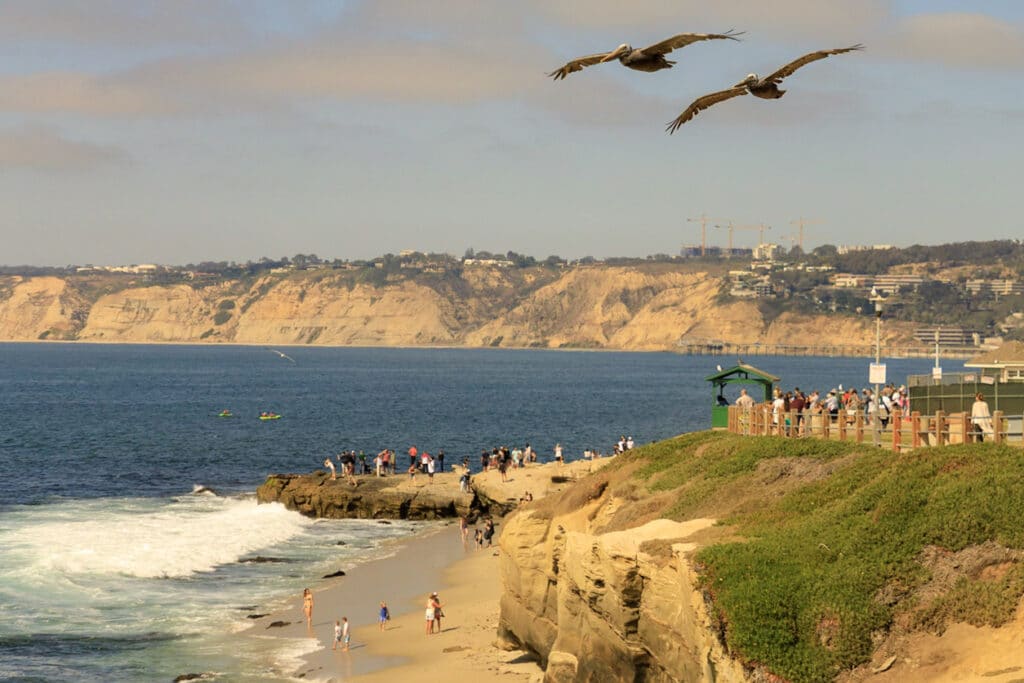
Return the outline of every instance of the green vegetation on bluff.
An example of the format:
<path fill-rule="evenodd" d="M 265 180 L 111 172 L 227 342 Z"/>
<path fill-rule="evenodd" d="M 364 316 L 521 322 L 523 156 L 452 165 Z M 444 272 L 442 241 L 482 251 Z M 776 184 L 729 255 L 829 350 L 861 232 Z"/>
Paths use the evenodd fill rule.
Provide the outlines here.
<path fill-rule="evenodd" d="M 716 517 L 723 522 L 696 557 L 713 616 L 730 651 L 739 659 L 791 681 L 830 681 L 841 672 L 866 662 L 883 638 L 919 630 L 940 632 L 952 621 L 998 626 L 1010 620 L 1024 591 L 1024 450 L 984 444 L 920 450 L 902 455 L 854 444 L 775 438 L 746 438 L 704 431 L 638 449 L 600 472 L 612 493 L 635 501 L 614 525 L 626 524 L 626 517 L 662 516 L 679 520 L 702 516 Z"/>

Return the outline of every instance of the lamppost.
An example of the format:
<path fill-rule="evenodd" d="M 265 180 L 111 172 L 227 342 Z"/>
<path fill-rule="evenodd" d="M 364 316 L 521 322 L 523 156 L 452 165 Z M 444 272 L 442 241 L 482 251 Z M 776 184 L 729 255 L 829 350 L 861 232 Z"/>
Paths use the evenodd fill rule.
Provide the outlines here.
<path fill-rule="evenodd" d="M 874 308 L 876 320 L 875 361 L 870 373 L 870 379 L 873 383 L 873 390 L 874 412 L 873 425 L 874 441 L 876 446 L 880 445 L 881 437 L 880 431 L 882 423 L 879 419 L 880 398 L 880 383 L 885 383 L 885 369 L 880 362 L 880 335 L 881 321 L 885 299 L 880 295 L 876 289 L 872 288 L 870 301 L 874 304 Z"/>

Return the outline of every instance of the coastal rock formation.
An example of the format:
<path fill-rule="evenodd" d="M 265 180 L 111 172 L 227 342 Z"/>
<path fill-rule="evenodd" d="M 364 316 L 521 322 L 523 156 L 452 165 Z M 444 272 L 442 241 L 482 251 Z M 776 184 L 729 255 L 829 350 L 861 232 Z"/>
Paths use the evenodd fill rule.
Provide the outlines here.
<path fill-rule="evenodd" d="M 451 473 L 435 475 L 435 485 L 426 485 L 423 477 L 411 481 L 405 476 L 375 477 L 362 476 L 358 478 L 359 486 L 353 487 L 341 478 L 332 481 L 327 473 L 320 471 L 310 474 L 272 474 L 256 491 L 259 503 L 278 502 L 307 516 L 321 518 L 443 519 L 470 514 L 474 501 L 473 495 L 459 492 L 455 475 Z"/>
<path fill-rule="evenodd" d="M 629 530 L 594 534 L 591 516 L 599 511 L 599 503 L 551 518 L 526 510 L 509 518 L 501 537 L 503 587 L 499 635 L 537 654 L 546 670 L 545 683 L 618 680 L 747 682 L 745 670 L 725 653 L 714 631 L 688 557 L 697 545 L 686 540 L 715 521 L 700 518 L 683 523 L 659 519 Z"/>
<path fill-rule="evenodd" d="M 346 346 L 453 346 L 533 348 L 593 348 L 631 350 L 672 350 L 681 340 L 735 343 L 836 344 L 874 344 L 874 319 L 864 316 L 782 314 L 769 321 L 754 301 L 723 298 L 725 273 L 693 265 L 651 264 L 626 266 L 592 265 L 561 269 L 476 267 L 443 273 L 357 274 L 343 270 L 295 271 L 234 280 L 226 279 L 156 285 L 136 276 L 0 277 L 0 340 L 50 339 L 119 342 L 302 344 Z M 913 325 L 889 320 L 882 330 L 887 344 L 910 343 Z"/>
<path fill-rule="evenodd" d="M 359 486 L 353 487 L 341 477 L 331 481 L 330 475 L 321 470 L 308 474 L 271 474 L 256 492 L 259 503 L 278 502 L 307 516 L 331 518 L 408 519 L 442 519 L 485 514 L 504 515 L 518 507 L 527 492 L 538 498 L 560 493 L 573 485 L 577 479 L 598 466 L 584 460 L 558 466 L 552 463 L 519 469 L 511 481 L 503 482 L 496 469 L 473 476 L 473 493 L 460 493 L 459 481 L 462 469 L 435 474 L 433 483 L 429 483 L 426 475 L 418 475 L 413 479 L 401 474 L 382 477 L 362 475 L 356 477 Z"/>

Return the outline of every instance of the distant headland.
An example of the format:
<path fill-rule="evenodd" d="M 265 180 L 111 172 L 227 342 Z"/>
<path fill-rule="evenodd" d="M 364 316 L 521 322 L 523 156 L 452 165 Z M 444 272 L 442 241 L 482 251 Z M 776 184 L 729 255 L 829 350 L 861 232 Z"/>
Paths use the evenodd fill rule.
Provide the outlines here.
<path fill-rule="evenodd" d="M 406 252 L 365 261 L 324 260 L 314 255 L 244 263 L 202 263 L 185 265 L 70 266 L 62 268 L 0 267 L 0 341 L 55 341 L 275 344 L 345 346 L 481 347 L 705 352 L 746 347 L 749 355 L 809 348 L 871 348 L 875 341 L 877 312 L 881 309 L 883 354 L 926 353 L 938 343 L 947 355 L 971 353 L 988 342 L 1024 337 L 1024 246 L 1016 240 L 921 247 L 818 247 L 809 253 L 762 243 L 755 249 L 686 248 L 680 256 L 564 260 L 554 255 L 542 261 L 515 253 L 467 252 L 464 257 Z"/>

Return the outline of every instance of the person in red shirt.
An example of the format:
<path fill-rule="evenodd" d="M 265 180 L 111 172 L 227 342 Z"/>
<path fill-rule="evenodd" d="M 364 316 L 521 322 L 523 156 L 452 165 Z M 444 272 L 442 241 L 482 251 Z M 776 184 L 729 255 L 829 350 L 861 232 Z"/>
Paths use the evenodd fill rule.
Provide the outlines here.
<path fill-rule="evenodd" d="M 414 466 L 418 464 L 417 459 L 418 451 L 416 446 L 412 445 L 409 449 L 408 452 L 410 459 L 410 465 Z"/>

